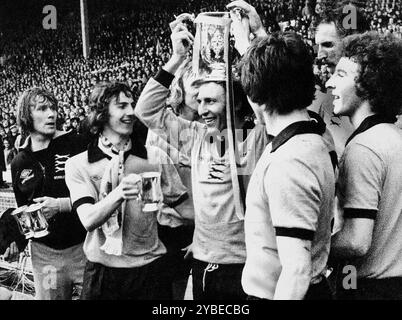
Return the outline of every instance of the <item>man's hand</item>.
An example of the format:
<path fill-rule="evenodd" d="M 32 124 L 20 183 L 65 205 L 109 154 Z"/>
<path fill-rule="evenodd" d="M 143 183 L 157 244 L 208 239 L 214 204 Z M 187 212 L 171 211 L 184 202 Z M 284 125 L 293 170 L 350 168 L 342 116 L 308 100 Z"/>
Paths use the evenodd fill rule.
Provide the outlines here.
<path fill-rule="evenodd" d="M 232 20 L 231 28 L 231 32 L 233 35 L 235 39 L 235 47 L 241 56 L 243 56 L 247 50 L 250 45 L 250 35 L 249 18 L 245 17 L 241 19 L 232 11 L 231 10 L 230 15 L 230 16 Z"/>
<path fill-rule="evenodd" d="M 183 13 L 178 16 L 177 16 L 175 20 L 169 23 L 169 26 L 172 32 L 173 32 L 175 28 L 178 24 L 183 23 L 183 21 L 190 20 L 188 21 L 193 22 L 195 18 L 194 15 L 195 14 Z"/>
<path fill-rule="evenodd" d="M 142 187 L 142 180 L 140 175 L 132 173 L 124 177 L 117 188 L 118 188 L 121 194 L 121 197 L 125 200 L 136 200 L 140 194 Z"/>
<path fill-rule="evenodd" d="M 184 256 L 184 258 L 185 260 L 191 258 L 193 253 L 192 248 L 192 243 L 186 247 L 181 249 L 181 251 L 186 252 Z"/>
<path fill-rule="evenodd" d="M 49 220 L 58 213 L 60 212 L 60 204 L 58 199 L 50 197 L 45 196 L 43 197 L 39 197 L 32 200 L 36 203 L 40 203 L 43 205 L 42 210 L 43 213 L 47 221 L 48 220 Z"/>
<path fill-rule="evenodd" d="M 173 56 L 180 58 L 183 60 L 185 59 L 189 50 L 192 46 L 194 41 L 194 37 L 188 30 L 186 26 L 182 23 L 178 23 L 175 27 L 171 35 L 172 46 Z"/>
<path fill-rule="evenodd" d="M 3 256 L 4 260 L 10 262 L 18 261 L 19 257 L 19 252 L 16 242 L 12 242 L 5 252 Z"/>
<path fill-rule="evenodd" d="M 175 27 L 171 35 L 172 47 L 172 51 L 173 53 L 170 59 L 163 68 L 166 71 L 174 75 L 177 70 L 180 66 L 185 60 L 187 56 L 188 50 L 192 47 L 194 40 L 194 36 L 189 32 L 184 24 L 180 21 Z"/>
<path fill-rule="evenodd" d="M 267 36 L 267 34 L 262 24 L 262 22 L 258 14 L 253 6 L 242 0 L 235 0 L 226 6 L 233 14 L 235 9 L 241 9 L 247 17 L 249 21 L 250 30 L 252 34 L 256 37 L 263 37 Z"/>

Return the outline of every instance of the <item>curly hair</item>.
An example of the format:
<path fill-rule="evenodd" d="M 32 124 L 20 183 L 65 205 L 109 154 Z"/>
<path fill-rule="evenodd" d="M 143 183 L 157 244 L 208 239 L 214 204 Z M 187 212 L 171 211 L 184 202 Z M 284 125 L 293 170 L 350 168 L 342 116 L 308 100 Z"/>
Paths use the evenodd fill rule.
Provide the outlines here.
<path fill-rule="evenodd" d="M 89 110 L 88 123 L 92 134 L 99 134 L 103 129 L 105 125 L 109 119 L 109 104 L 113 98 L 117 98 L 122 91 L 127 97 L 133 97 L 133 93 L 128 85 L 124 83 L 113 81 L 103 81 L 105 82 L 100 82 L 95 85 L 90 95 L 89 100 Z"/>
<path fill-rule="evenodd" d="M 314 84 L 313 63 L 313 59 L 307 46 L 299 35 L 293 32 L 285 32 L 283 33 L 274 33 L 265 38 L 259 39 L 254 42 L 241 61 L 241 80 L 244 91 L 253 102 L 261 105 L 265 104 L 269 113 L 276 111 L 279 114 L 287 114 L 297 109 L 301 109 L 305 108 L 311 104 L 314 97 L 315 88 Z"/>
<path fill-rule="evenodd" d="M 343 39 L 338 47 L 340 56 L 348 58 L 355 62 L 359 65 L 358 74 L 356 80 L 356 93 L 358 97 L 369 102 L 373 112 L 387 116 L 394 117 L 401 112 L 402 98 L 402 40 L 399 39 L 392 35 L 381 35 L 376 32 L 367 32 L 363 34 L 349 36 Z"/>
<path fill-rule="evenodd" d="M 58 102 L 54 95 L 49 91 L 43 88 L 39 87 L 33 87 L 26 90 L 22 93 L 17 102 L 17 123 L 21 128 L 23 133 L 30 133 L 34 131 L 34 127 L 31 109 L 35 107 L 37 103 L 46 103 L 50 104 L 50 107 L 57 112 L 58 108 Z"/>
<path fill-rule="evenodd" d="M 192 59 L 187 59 L 189 60 L 184 61 L 175 74 L 175 77 L 170 87 L 170 93 L 167 99 L 166 103 L 171 106 L 176 114 L 179 115 L 184 105 L 185 94 L 184 81 L 191 79 L 196 79 L 196 75 L 192 70 Z"/>
<path fill-rule="evenodd" d="M 340 38 L 343 38 L 349 35 L 366 32 L 366 31 L 370 30 L 369 22 L 362 9 L 361 8 L 366 4 L 362 1 L 340 0 L 327 0 L 322 2 L 323 10 L 318 19 L 319 24 L 329 24 L 334 23 L 337 33 Z M 351 13 L 343 11 L 345 7 L 350 6 L 356 8 L 356 28 L 345 28 L 344 25 L 345 18 Z"/>

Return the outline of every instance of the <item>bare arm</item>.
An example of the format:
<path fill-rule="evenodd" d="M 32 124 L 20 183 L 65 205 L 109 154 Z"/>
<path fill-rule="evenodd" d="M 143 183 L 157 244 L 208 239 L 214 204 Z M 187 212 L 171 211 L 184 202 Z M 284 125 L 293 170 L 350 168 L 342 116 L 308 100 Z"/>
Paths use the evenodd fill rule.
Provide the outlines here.
<path fill-rule="evenodd" d="M 141 181 L 141 177 L 136 174 L 130 174 L 122 179 L 121 183 L 104 198 L 95 204 L 85 203 L 81 205 L 77 208 L 77 212 L 82 223 L 86 230 L 90 232 L 104 224 L 124 200 L 136 199 L 139 192 L 139 182 Z"/>
<path fill-rule="evenodd" d="M 353 258 L 365 256 L 371 246 L 375 222 L 379 206 L 379 200 L 381 197 L 383 181 L 386 172 L 381 159 L 373 150 L 363 145 L 357 144 L 352 144 L 346 149 L 339 169 L 338 188 L 337 192 L 343 217 L 343 224 L 342 229 L 333 236 L 331 246 L 333 257 L 348 258 Z"/>
<path fill-rule="evenodd" d="M 149 80 L 141 94 L 136 106 L 135 111 L 136 116 L 151 130 L 174 147 L 179 150 L 181 143 L 192 139 L 196 125 L 192 122 L 179 118 L 172 112 L 168 111 L 165 107 L 166 98 L 168 97 L 170 84 L 174 77 L 174 74 L 186 58 L 190 45 L 193 41 L 193 36 L 189 33 L 184 25 L 179 23 L 175 28 L 171 36 L 173 47 L 173 54 L 171 58 L 155 77 Z"/>
<path fill-rule="evenodd" d="M 135 199 L 139 193 L 141 177 L 133 173 L 123 177 L 119 185 L 99 201 L 99 191 L 94 184 L 86 168 L 81 164 L 85 161 L 81 158 L 74 157 L 67 160 L 65 167 L 66 186 L 69 188 L 71 200 L 81 222 L 87 231 L 92 231 L 102 225 L 113 213 L 124 200 Z"/>
<path fill-rule="evenodd" d="M 352 258 L 361 257 L 365 255 L 368 251 L 371 246 L 372 239 L 374 226 L 374 219 L 355 218 L 353 219 L 345 219 L 342 229 L 337 233 L 333 236 L 331 246 L 331 253 L 334 257 L 345 258 Z"/>
<path fill-rule="evenodd" d="M 280 260 L 282 266 L 282 270 L 279 278 L 277 284 L 274 297 L 275 300 L 299 300 L 303 299 L 309 287 L 312 275 L 311 246 L 311 241 L 288 237 L 282 237 L 280 236 L 276 238 L 277 240 L 278 252 Z"/>

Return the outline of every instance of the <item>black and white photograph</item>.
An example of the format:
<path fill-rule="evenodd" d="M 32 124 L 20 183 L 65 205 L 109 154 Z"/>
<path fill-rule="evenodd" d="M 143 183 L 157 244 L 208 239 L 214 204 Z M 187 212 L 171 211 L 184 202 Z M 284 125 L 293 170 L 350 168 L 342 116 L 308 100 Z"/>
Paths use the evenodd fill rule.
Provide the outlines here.
<path fill-rule="evenodd" d="M 0 300 L 134 300 L 150 316 L 255 318 L 256 307 L 269 300 L 359 301 L 364 300 L 402 300 L 402 0 L 0 0 Z"/>

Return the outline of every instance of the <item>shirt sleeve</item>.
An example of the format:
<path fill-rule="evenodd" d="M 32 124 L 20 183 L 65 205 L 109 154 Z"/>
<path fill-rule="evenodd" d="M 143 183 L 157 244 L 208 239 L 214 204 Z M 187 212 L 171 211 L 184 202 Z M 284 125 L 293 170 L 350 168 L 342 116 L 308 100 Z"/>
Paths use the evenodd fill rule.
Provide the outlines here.
<path fill-rule="evenodd" d="M 381 187 L 383 183 L 383 178 L 385 174 L 385 169 L 382 161 L 378 155 L 371 149 L 363 145 L 355 143 L 347 148 L 341 161 L 338 182 L 338 192 L 341 208 L 343 208 L 345 218 L 367 218 L 374 219 L 378 210 L 379 201 L 381 196 Z"/>
<path fill-rule="evenodd" d="M 297 238 L 305 240 L 313 240 L 317 225 L 320 209 L 321 189 L 316 175 L 307 162 L 300 159 L 289 159 L 283 161 L 271 163 L 264 177 L 264 186 L 268 201 L 272 222 L 277 236 L 284 236 Z"/>
<path fill-rule="evenodd" d="M 66 184 L 69 189 L 72 206 L 75 211 L 81 205 L 87 203 L 94 204 L 98 199 L 98 195 L 94 186 L 87 172 L 81 168 L 78 162 L 79 158 L 74 157 L 67 160 L 65 167 L 65 174 Z"/>
<path fill-rule="evenodd" d="M 20 189 L 19 186 L 19 177 L 20 173 L 16 164 L 17 158 L 16 161 L 12 161 L 11 166 L 12 185 L 16 201 L 18 207 L 25 205 L 28 203 L 28 199 Z"/>

